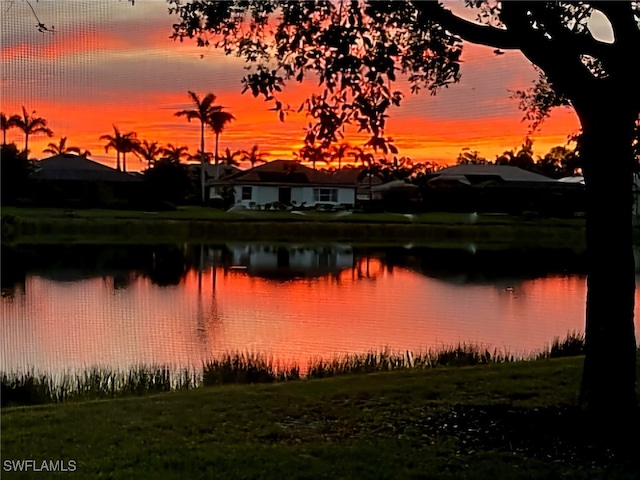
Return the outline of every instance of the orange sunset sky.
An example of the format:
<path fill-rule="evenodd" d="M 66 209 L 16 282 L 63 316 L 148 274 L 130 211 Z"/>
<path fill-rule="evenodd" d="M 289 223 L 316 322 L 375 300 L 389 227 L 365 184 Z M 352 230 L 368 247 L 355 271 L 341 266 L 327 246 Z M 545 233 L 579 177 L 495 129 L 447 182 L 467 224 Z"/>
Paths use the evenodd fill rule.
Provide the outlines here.
<path fill-rule="evenodd" d="M 290 157 L 302 144 L 303 128 L 308 122 L 303 113 L 289 115 L 284 123 L 279 122 L 264 100 L 241 94 L 241 79 L 245 71 L 243 60 L 225 56 L 214 49 L 201 49 L 190 43 L 180 44 L 169 39 L 175 18 L 168 14 L 168 5 L 162 0 L 136 1 L 134 6 L 123 0 L 43 0 L 32 3 L 41 22 L 55 28 L 55 33 L 39 33 L 35 27 L 36 19 L 25 1 L 0 0 L 2 54 L 0 96 L 2 112 L 9 115 L 19 113 L 22 106 L 48 120 L 55 137 L 31 137 L 29 147 L 34 157 L 42 159 L 46 144 L 66 135 L 69 144 L 91 151 L 93 159 L 109 165 L 115 165 L 115 151 L 106 153 L 100 135 L 112 133 L 112 123 L 122 131 L 135 131 L 140 139 L 188 146 L 192 154 L 199 148 L 199 126 L 174 116 L 174 112 L 190 107 L 187 91 L 216 93 L 217 101 L 236 117 L 220 138 L 220 149 L 247 149 L 256 144 L 273 159 Z M 461 82 L 433 96 L 423 93 L 411 95 L 405 81 L 396 85 L 406 94 L 402 106 L 391 111 L 386 134 L 394 139 L 401 155 L 420 162 L 454 163 L 462 148 L 470 148 L 491 159 L 505 150 L 519 147 L 528 131 L 516 101 L 509 98 L 509 90 L 529 88 L 537 77 L 536 71 L 518 51 L 496 56 L 491 48 L 465 44 Z M 565 144 L 567 136 L 578 131 L 578 122 L 572 110 L 559 108 L 533 137 L 535 154 L 544 155 L 552 146 Z M 316 88 L 316 82 L 296 83 L 291 81 L 281 98 L 295 110 L 306 96 Z M 361 145 L 365 138 L 348 129 L 344 141 Z M 8 140 L 23 146 L 23 136 L 15 129 L 8 132 Z M 145 165 L 131 158 L 127 163 L 130 170 L 141 170 Z M 205 150 L 213 151 L 213 136 L 210 132 Z M 447 3 L 457 11 L 464 11 L 457 0 Z"/>

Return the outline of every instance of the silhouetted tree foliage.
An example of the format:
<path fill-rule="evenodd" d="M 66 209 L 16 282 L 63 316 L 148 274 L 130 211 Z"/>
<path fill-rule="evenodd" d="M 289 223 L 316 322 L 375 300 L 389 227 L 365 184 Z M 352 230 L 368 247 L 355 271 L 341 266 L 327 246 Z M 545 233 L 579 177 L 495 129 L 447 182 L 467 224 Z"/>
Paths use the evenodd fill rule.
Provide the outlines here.
<path fill-rule="evenodd" d="M 485 158 L 486 157 L 481 156 L 479 151 L 475 150 L 463 150 L 458 156 L 456 160 L 458 164 L 462 164 L 467 165 L 471 164 L 476 165 L 481 165 L 489 163 L 492 163 Z"/>
<path fill-rule="evenodd" d="M 15 144 L 4 144 L 0 147 L 1 191 L 1 200 L 3 204 L 12 204 L 19 198 L 27 197 L 31 195 L 31 184 L 30 177 L 34 170 L 34 162 L 28 159 L 26 152 L 19 152 Z"/>
<path fill-rule="evenodd" d="M 79 147 L 71 146 L 67 146 L 67 137 L 61 137 L 58 143 L 51 142 L 47 146 L 43 151 L 43 153 L 49 153 L 55 155 L 73 153 L 80 155 L 81 151 Z"/>
<path fill-rule="evenodd" d="M 171 245 L 163 245 L 154 248 L 154 261 L 148 270 L 145 272 L 147 277 L 155 284 L 162 286 L 172 286 L 179 285 L 193 265 L 188 262 L 183 251 L 180 247 Z"/>
<path fill-rule="evenodd" d="M 189 91 L 189 96 L 195 106 L 193 109 L 181 110 L 174 114 L 179 117 L 185 116 L 190 123 L 193 118 L 200 122 L 200 152 L 201 156 L 200 161 L 201 165 L 200 174 L 200 199 L 203 204 L 205 201 L 205 165 L 206 161 L 205 138 L 204 132 L 206 125 L 210 124 L 210 120 L 213 114 L 221 112 L 222 107 L 213 104 L 217 97 L 212 93 L 208 93 L 201 99 L 195 92 Z"/>
<path fill-rule="evenodd" d="M 579 150 L 587 191 L 588 287 L 586 321 L 586 358 L 580 398 L 601 425 L 614 425 L 616 437 L 632 416 L 639 417 L 636 393 L 636 344 L 633 319 L 635 282 L 631 214 L 636 126 L 640 111 L 640 93 L 637 62 L 640 40 L 638 3 L 629 1 L 578 3 L 562 2 L 466 0 L 466 5 L 478 12 L 477 23 L 458 17 L 438 1 L 289 1 L 279 0 L 222 2 L 209 0 L 189 1 L 169 0 L 171 13 L 179 15 L 173 33 L 174 39 L 195 39 L 200 46 L 212 45 L 249 61 L 249 71 L 242 81 L 250 93 L 272 101 L 281 121 L 289 106 L 278 96 L 286 83 L 315 75 L 320 87 L 301 107 L 312 119 L 305 141 L 326 146 L 340 139 L 344 125 L 351 124 L 370 134 L 369 147 L 391 151 L 385 132 L 389 109 L 402 103 L 403 93 L 391 87 L 399 74 L 406 78 L 413 93 L 424 89 L 432 93 L 459 81 L 463 40 L 502 50 L 518 50 L 540 70 L 549 89 L 534 91 L 533 101 L 523 97 L 524 106 L 531 107 L 533 124 L 554 106 L 570 104 L 581 123 Z M 594 9 L 600 11 L 611 25 L 615 37 L 611 44 L 594 38 L 587 23 Z"/>
<path fill-rule="evenodd" d="M 53 136 L 53 131 L 47 127 L 47 120 L 41 117 L 35 116 L 35 110 L 30 115 L 24 106 L 22 108 L 22 116 L 18 115 L 12 116 L 7 122 L 9 127 L 15 127 L 21 130 L 25 136 L 25 146 L 24 150 L 28 155 L 29 151 L 28 146 L 29 137 L 33 135 L 43 134 L 49 137 Z"/>
<path fill-rule="evenodd" d="M 121 133 L 119 129 L 113 124 L 114 134 L 109 136 L 108 134 L 100 136 L 100 140 L 105 140 L 108 142 L 105 147 L 105 151 L 108 152 L 112 147 L 117 151 L 117 159 L 116 166 L 117 170 L 121 170 L 120 156 L 122 153 L 122 170 L 126 173 L 126 154 L 137 151 L 138 145 L 137 134 L 134 132 Z"/>
<path fill-rule="evenodd" d="M 18 117 L 17 115 L 7 116 L 4 112 L 0 112 L 0 127 L 2 131 L 3 135 L 3 140 L 2 144 L 5 145 L 6 143 L 6 132 L 10 129 L 16 127 L 15 122 Z"/>
<path fill-rule="evenodd" d="M 214 132 L 215 134 L 215 148 L 214 153 L 215 165 L 218 165 L 219 159 L 218 150 L 219 152 L 219 138 L 221 134 L 224 130 L 227 124 L 236 118 L 230 113 L 222 110 L 223 107 L 219 107 L 219 110 L 211 112 L 208 118 L 207 123 Z"/>
<path fill-rule="evenodd" d="M 396 180 L 405 180 L 411 178 L 420 169 L 419 165 L 412 162 L 410 158 L 393 156 L 392 160 L 388 160 L 385 158 L 381 158 L 379 162 L 381 166 L 380 172 L 384 181 L 386 182 Z"/>
<path fill-rule="evenodd" d="M 163 153 L 163 149 L 156 141 L 150 142 L 148 140 L 144 140 L 138 142 L 135 146 L 133 152 L 141 161 L 147 161 L 147 168 L 150 168 L 156 161 L 159 156 Z"/>
<path fill-rule="evenodd" d="M 250 150 L 242 150 L 242 160 L 250 163 L 252 169 L 256 163 L 267 163 L 266 156 L 268 155 L 259 151 L 258 145 L 254 145 Z"/>
<path fill-rule="evenodd" d="M 188 172 L 187 165 L 171 157 L 165 157 L 156 161 L 152 167 L 145 170 L 143 174 L 148 187 L 151 198 L 156 202 L 170 202 L 174 204 L 183 204 L 192 192 L 192 184 Z"/>

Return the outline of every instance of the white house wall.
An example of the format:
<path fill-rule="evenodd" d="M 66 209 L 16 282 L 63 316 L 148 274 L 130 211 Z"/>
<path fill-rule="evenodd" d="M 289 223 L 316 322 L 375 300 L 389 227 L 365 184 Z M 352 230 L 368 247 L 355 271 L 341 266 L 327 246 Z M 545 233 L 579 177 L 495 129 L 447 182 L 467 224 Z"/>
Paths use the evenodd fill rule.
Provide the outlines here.
<path fill-rule="evenodd" d="M 317 204 L 325 204 L 346 205 L 353 206 L 355 203 L 355 188 L 344 188 L 327 186 L 322 188 L 337 188 L 338 192 L 338 202 L 316 202 L 314 199 L 314 189 L 319 187 L 303 186 L 291 186 L 291 198 L 292 204 L 299 206 L 304 204 L 307 207 L 313 207 Z M 242 190 L 244 186 L 238 184 L 234 189 L 236 204 L 244 206 L 248 208 L 260 206 L 279 201 L 279 187 L 273 186 L 255 185 L 251 186 L 252 190 L 252 196 L 251 200 L 242 200 Z"/>

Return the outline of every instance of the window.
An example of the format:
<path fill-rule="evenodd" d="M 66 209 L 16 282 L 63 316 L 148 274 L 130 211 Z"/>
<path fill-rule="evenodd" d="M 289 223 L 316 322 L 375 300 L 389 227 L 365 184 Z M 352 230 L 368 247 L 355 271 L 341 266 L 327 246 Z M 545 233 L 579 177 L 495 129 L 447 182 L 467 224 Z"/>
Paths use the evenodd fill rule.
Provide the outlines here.
<path fill-rule="evenodd" d="M 242 200 L 251 200 L 252 198 L 252 187 L 248 186 L 249 187 L 242 187 Z"/>
<path fill-rule="evenodd" d="M 334 188 L 315 188 L 314 191 L 314 202 L 329 202 L 338 203 L 338 190 Z"/>

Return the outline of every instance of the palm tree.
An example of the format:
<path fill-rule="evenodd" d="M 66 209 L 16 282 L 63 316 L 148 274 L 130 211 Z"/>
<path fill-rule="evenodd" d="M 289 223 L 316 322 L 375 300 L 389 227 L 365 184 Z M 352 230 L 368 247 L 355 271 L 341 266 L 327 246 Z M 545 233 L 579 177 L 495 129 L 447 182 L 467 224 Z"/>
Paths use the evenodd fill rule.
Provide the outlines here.
<path fill-rule="evenodd" d="M 268 163 L 263 157 L 267 157 L 267 154 L 259 152 L 259 148 L 258 145 L 254 145 L 249 151 L 242 151 L 242 160 L 250 162 L 252 169 L 256 163 Z"/>
<path fill-rule="evenodd" d="M 195 154 L 189 154 L 188 159 L 188 161 L 195 161 L 200 162 L 203 156 L 202 152 L 198 149 Z M 211 160 L 213 159 L 213 153 L 209 152 L 204 152 L 204 156 L 205 164 L 211 164 Z"/>
<path fill-rule="evenodd" d="M 219 110 L 211 112 L 208 119 L 208 123 L 210 127 L 211 127 L 215 134 L 215 148 L 214 152 L 215 158 L 215 165 L 218 166 L 218 153 L 219 137 L 222 132 L 227 124 L 231 122 L 235 117 L 231 114 L 227 112 L 222 111 L 223 107 L 219 107 Z"/>
<path fill-rule="evenodd" d="M 25 147 L 24 151 L 28 156 L 28 141 L 30 135 L 34 135 L 39 133 L 43 133 L 50 137 L 54 134 L 47 126 L 47 122 L 44 118 L 32 116 L 28 114 L 24 105 L 22 108 L 23 112 L 23 116 L 16 115 L 12 117 L 9 120 L 14 126 L 22 130 L 25 135 Z M 32 114 L 35 114 L 35 110 Z"/>
<path fill-rule="evenodd" d="M 0 123 L 3 134 L 3 145 L 6 145 L 6 134 L 7 130 L 16 126 L 15 122 L 20 116 L 14 115 L 8 118 L 4 113 L 0 113 Z"/>
<path fill-rule="evenodd" d="M 242 158 L 243 152 L 239 150 L 233 152 L 228 148 L 226 148 L 224 156 L 222 158 L 222 163 L 225 165 L 230 167 L 235 166 L 240 166 L 240 161 L 236 158 Z"/>
<path fill-rule="evenodd" d="M 99 140 L 107 140 L 108 142 L 105 147 L 105 151 L 108 152 L 110 148 L 114 148 L 117 153 L 117 170 L 120 170 L 120 155 L 122 152 L 122 170 L 126 173 L 126 154 L 134 151 L 138 143 L 135 132 L 130 132 L 123 134 L 121 134 L 117 127 L 113 124 L 114 135 L 102 135 Z"/>
<path fill-rule="evenodd" d="M 163 158 L 168 160 L 173 163 L 181 163 L 181 159 L 189 159 L 188 147 L 184 146 L 175 146 L 170 143 L 163 149 L 162 148 Z"/>
<path fill-rule="evenodd" d="M 152 163 L 155 163 L 158 157 L 163 153 L 163 149 L 159 146 L 158 142 L 151 142 L 144 140 L 138 143 L 133 153 L 142 161 L 147 161 L 147 168 L 150 168 Z"/>
<path fill-rule="evenodd" d="M 67 137 L 61 137 L 59 143 L 49 143 L 46 149 L 43 150 L 43 153 L 49 153 L 53 155 L 58 155 L 62 154 L 75 153 L 80 155 L 81 151 L 79 147 L 67 147 L 66 145 Z"/>
<path fill-rule="evenodd" d="M 307 144 L 301 148 L 299 152 L 295 152 L 294 156 L 298 158 L 302 161 L 312 162 L 312 167 L 315 171 L 315 166 L 316 162 L 321 161 L 328 163 L 329 159 L 329 153 L 326 148 L 321 145 L 317 146 L 313 144 Z"/>
<path fill-rule="evenodd" d="M 201 140 L 200 145 L 201 159 L 201 201 L 205 203 L 205 151 L 204 130 L 205 124 L 209 124 L 209 120 L 213 112 L 220 111 L 221 107 L 213 105 L 216 97 L 213 93 L 208 93 L 201 101 L 196 93 L 189 91 L 188 93 L 194 103 L 196 108 L 191 110 L 183 110 L 175 113 L 177 117 L 186 116 L 189 123 L 193 119 L 199 120 L 201 125 Z"/>
<path fill-rule="evenodd" d="M 342 160 L 352 148 L 349 143 L 340 143 L 340 144 L 333 146 L 330 152 L 331 158 L 333 160 L 338 160 L 338 170 L 342 169 L 341 168 L 341 164 Z"/>
<path fill-rule="evenodd" d="M 360 176 L 364 176 L 368 177 L 369 189 L 369 200 L 372 201 L 372 180 L 373 176 L 379 172 L 379 166 L 376 162 L 373 154 L 365 152 L 362 148 L 355 148 L 351 154 L 354 158 L 357 163 L 359 161 L 363 164 L 364 168 Z"/>

